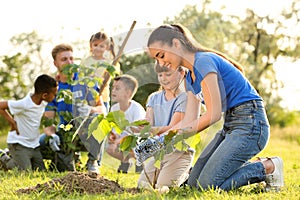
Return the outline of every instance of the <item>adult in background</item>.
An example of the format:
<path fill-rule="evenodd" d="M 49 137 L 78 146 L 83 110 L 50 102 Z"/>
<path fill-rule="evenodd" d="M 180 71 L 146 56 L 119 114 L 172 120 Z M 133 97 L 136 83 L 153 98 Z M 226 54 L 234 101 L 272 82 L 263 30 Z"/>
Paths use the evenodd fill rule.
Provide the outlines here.
<path fill-rule="evenodd" d="M 87 100 L 90 106 L 86 109 L 88 113 L 86 115 L 102 113 L 106 113 L 106 109 L 104 105 L 100 105 L 100 99 L 96 100 L 91 98 L 87 99 L 84 99 L 85 96 L 90 97 L 85 90 L 85 87 L 81 86 L 82 85 L 75 86 L 67 82 L 69 77 L 63 71 L 64 67 L 70 64 L 74 64 L 73 49 L 70 45 L 66 44 L 59 44 L 53 48 L 52 53 L 53 60 L 56 67 L 58 71 L 59 82 L 58 83 L 58 91 L 64 90 L 68 90 L 72 92 L 72 96 L 83 100 Z M 40 141 L 42 148 L 43 155 L 46 157 L 47 156 L 43 150 L 49 149 L 47 141 L 51 141 L 50 144 L 52 148 L 55 152 L 52 158 L 53 163 L 58 171 L 75 171 L 75 152 L 72 151 L 68 152 L 61 152 L 59 146 L 64 141 L 60 130 L 59 132 L 60 127 L 56 127 L 52 125 L 44 128 L 45 134 L 41 134 Z M 57 96 L 54 100 L 47 105 L 45 112 L 45 117 L 50 119 L 54 119 L 57 111 L 59 118 L 59 125 L 66 125 L 71 121 L 66 121 L 66 112 L 74 116 L 72 117 L 79 117 L 74 113 L 75 109 L 73 104 L 66 101 L 66 99 Z M 88 139 L 84 138 L 85 137 L 80 137 L 84 144 L 90 147 L 86 149 L 89 153 L 88 154 L 87 168 L 89 172 L 99 174 L 99 166 L 97 160 L 101 159 L 101 144 L 103 143 L 99 143 L 92 136 Z M 76 80 L 78 77 L 76 73 L 74 73 L 72 79 Z M 48 140 L 50 136 L 51 140 Z M 84 134 L 87 136 L 87 133 Z M 87 128 L 85 131 L 87 132 Z"/>

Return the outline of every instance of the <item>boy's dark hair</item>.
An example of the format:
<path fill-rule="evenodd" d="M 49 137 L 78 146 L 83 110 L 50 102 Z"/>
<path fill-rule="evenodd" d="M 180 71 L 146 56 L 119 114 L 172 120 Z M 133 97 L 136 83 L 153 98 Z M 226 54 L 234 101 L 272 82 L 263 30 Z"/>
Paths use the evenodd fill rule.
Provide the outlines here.
<path fill-rule="evenodd" d="M 116 76 L 114 79 L 114 81 L 122 81 L 126 87 L 127 88 L 131 91 L 132 91 L 132 97 L 134 96 L 138 88 L 138 82 L 136 78 L 132 76 L 127 74 L 122 74 L 124 75 Z"/>
<path fill-rule="evenodd" d="M 55 79 L 52 77 L 46 74 L 43 74 L 39 76 L 38 77 L 35 81 L 34 84 L 35 93 L 39 94 L 44 93 L 49 93 L 53 88 L 57 87 L 57 83 Z"/>

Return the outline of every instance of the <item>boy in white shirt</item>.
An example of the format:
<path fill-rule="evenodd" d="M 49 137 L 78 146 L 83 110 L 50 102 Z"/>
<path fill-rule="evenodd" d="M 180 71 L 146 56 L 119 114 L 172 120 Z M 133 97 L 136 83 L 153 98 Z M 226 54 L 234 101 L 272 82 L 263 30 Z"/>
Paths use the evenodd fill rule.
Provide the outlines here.
<path fill-rule="evenodd" d="M 112 106 L 110 111 L 116 111 L 120 110 L 124 112 L 126 118 L 130 123 L 139 120 L 145 119 L 145 110 L 141 104 L 137 102 L 132 99 L 136 92 L 138 87 L 138 83 L 136 79 L 132 76 L 124 74 L 119 76 L 115 77 L 112 87 L 111 95 L 112 101 L 116 103 Z M 108 139 L 108 146 L 106 149 L 107 153 L 113 157 L 118 159 L 122 162 L 118 169 L 118 172 L 127 173 L 130 166 L 129 161 L 129 157 L 124 158 L 123 153 L 119 149 L 120 139 L 127 135 L 125 132 L 120 135 L 114 134 L 112 133 Z M 141 172 L 142 168 L 136 165 L 136 172 Z"/>
<path fill-rule="evenodd" d="M 11 129 L 8 134 L 7 141 L 9 152 L 12 157 L 6 165 L 6 169 L 10 169 L 16 167 L 20 170 L 45 170 L 45 167 L 39 146 L 40 145 L 39 141 L 40 131 L 39 131 L 41 119 L 43 115 L 47 102 L 51 102 L 55 98 L 57 91 L 57 83 L 55 79 L 45 74 L 43 74 L 36 79 L 34 85 L 34 94 L 30 93 L 25 97 L 19 100 L 0 101 L 0 114 L 11 124 Z"/>

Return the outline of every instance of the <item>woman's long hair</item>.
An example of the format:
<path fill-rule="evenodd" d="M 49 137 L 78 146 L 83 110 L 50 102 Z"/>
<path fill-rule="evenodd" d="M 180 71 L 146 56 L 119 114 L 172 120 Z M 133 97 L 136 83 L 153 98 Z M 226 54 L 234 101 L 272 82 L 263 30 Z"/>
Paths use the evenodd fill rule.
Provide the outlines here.
<path fill-rule="evenodd" d="M 147 45 L 148 47 L 155 42 L 159 41 L 170 46 L 172 46 L 172 42 L 174 38 L 178 39 L 183 45 L 186 49 L 187 51 L 194 52 L 211 52 L 216 54 L 222 57 L 227 60 L 231 63 L 239 70 L 244 74 L 244 70 L 241 64 L 222 53 L 215 50 L 204 47 L 198 42 L 196 41 L 191 33 L 188 29 L 183 26 L 179 24 L 173 24 L 171 25 L 162 25 L 155 29 L 151 34 L 148 40 L 148 44 Z"/>

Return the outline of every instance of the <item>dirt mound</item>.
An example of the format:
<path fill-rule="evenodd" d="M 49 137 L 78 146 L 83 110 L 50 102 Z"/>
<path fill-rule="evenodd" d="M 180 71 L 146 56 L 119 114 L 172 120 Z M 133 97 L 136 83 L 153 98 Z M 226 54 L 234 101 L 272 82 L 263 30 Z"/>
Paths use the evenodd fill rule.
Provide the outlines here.
<path fill-rule="evenodd" d="M 69 172 L 65 177 L 52 179 L 52 180 L 43 184 L 37 184 L 36 186 L 17 190 L 18 193 L 25 193 L 38 192 L 45 191 L 45 192 L 57 189 L 62 187 L 65 192 L 69 193 L 73 193 L 75 192 L 91 194 L 110 193 L 121 193 L 125 191 L 132 193 L 136 193 L 138 192 L 137 188 L 126 189 L 120 186 L 117 182 L 109 180 L 103 177 L 96 177 L 91 175 L 87 173 L 77 172 Z"/>

